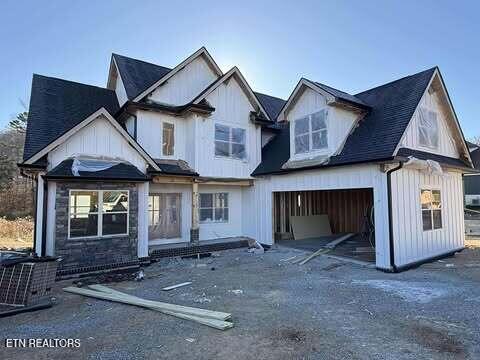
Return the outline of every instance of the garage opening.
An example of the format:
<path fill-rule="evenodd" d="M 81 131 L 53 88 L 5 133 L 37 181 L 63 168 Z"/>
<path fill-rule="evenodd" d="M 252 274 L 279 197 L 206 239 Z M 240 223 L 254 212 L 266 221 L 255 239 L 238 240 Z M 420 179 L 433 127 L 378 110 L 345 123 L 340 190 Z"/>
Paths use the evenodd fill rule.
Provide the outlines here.
<path fill-rule="evenodd" d="M 336 240 L 343 238 L 345 234 L 354 234 L 336 245 L 329 253 L 330 255 L 343 256 L 369 262 L 375 262 L 375 238 L 373 214 L 373 189 L 369 188 L 355 189 L 303 191 L 273 192 L 273 223 L 274 239 L 277 244 L 310 251 L 316 251 L 323 247 L 333 246 Z"/>

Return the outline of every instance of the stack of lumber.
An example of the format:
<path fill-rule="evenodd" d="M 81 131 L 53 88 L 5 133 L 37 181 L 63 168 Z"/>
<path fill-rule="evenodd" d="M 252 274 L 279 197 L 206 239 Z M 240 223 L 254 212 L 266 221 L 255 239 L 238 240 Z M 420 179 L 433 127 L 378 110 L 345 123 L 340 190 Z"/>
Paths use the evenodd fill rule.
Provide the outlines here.
<path fill-rule="evenodd" d="M 231 320 L 231 314 L 223 312 L 209 310 L 161 302 L 144 299 L 118 291 L 112 289 L 108 287 L 100 285 L 90 285 L 88 289 L 73 287 L 67 287 L 63 289 L 64 291 L 84 296 L 132 305 L 146 308 L 183 319 L 192 321 L 221 330 L 226 330 L 233 327 L 233 322 L 226 320 Z"/>

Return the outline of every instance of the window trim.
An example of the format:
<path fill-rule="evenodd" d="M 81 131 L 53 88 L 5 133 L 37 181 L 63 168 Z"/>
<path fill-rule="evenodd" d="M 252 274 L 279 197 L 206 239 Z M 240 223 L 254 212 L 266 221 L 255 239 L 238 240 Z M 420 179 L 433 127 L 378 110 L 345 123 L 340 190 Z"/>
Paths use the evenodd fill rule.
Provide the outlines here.
<path fill-rule="evenodd" d="M 92 239 L 99 239 L 116 237 L 127 236 L 129 235 L 130 215 L 130 190 L 124 189 L 80 189 L 74 188 L 76 189 L 69 189 L 68 206 L 68 227 L 67 240 Z M 83 191 L 90 192 L 94 191 L 98 193 L 98 204 L 97 202 L 98 211 L 94 213 L 98 215 L 97 226 L 97 235 L 91 236 L 71 237 L 70 229 L 71 223 L 71 208 L 70 203 L 71 195 L 72 191 L 75 192 Z M 104 191 L 110 191 L 127 192 L 128 200 L 128 207 L 126 212 L 127 216 L 127 226 L 126 233 L 118 234 L 113 234 L 103 235 L 103 215 L 106 214 L 125 213 L 125 211 L 112 212 L 106 213 L 103 212 L 103 195 Z"/>
<path fill-rule="evenodd" d="M 198 215 L 199 223 L 202 224 L 210 224 L 229 223 L 230 221 L 230 199 L 229 192 L 225 191 L 221 191 L 219 192 L 200 192 L 199 194 L 198 205 L 199 203 L 198 211 Z M 212 214 L 214 219 L 215 216 L 215 209 L 228 209 L 228 219 L 226 220 L 219 220 L 203 221 L 200 220 L 200 213 L 201 209 L 212 209 Z M 215 204 L 215 195 L 217 194 L 226 194 L 227 198 L 228 206 L 224 207 L 216 207 Z M 200 199 L 201 195 L 212 195 L 212 207 L 201 207 L 201 201 Z"/>
<path fill-rule="evenodd" d="M 214 124 L 213 129 L 213 151 L 214 157 L 218 159 L 229 160 L 237 161 L 248 162 L 248 149 L 247 145 L 248 129 L 234 124 L 230 124 L 216 121 Z M 231 142 L 232 134 L 232 129 L 241 129 L 245 131 L 245 141 L 244 145 L 245 149 L 245 158 L 238 158 L 231 156 L 224 156 L 216 154 L 216 141 L 217 141 L 215 137 L 216 127 L 217 124 L 221 126 L 228 127 L 229 129 L 229 141 L 219 140 L 218 141 L 230 144 L 229 145 L 229 150 L 230 152 L 233 144 L 240 144 Z"/>
<path fill-rule="evenodd" d="M 168 158 L 172 158 L 175 157 L 175 145 L 176 141 L 175 136 L 175 123 L 170 121 L 162 121 L 161 124 L 161 150 L 160 150 L 162 157 Z M 173 126 L 173 151 L 172 155 L 165 155 L 163 151 L 164 139 L 164 124 L 169 124 Z"/>
<path fill-rule="evenodd" d="M 319 154 L 323 154 L 329 151 L 330 147 L 330 143 L 329 134 L 330 130 L 329 121 L 329 112 L 327 108 L 322 108 L 306 115 L 300 116 L 292 121 L 290 131 L 291 135 L 290 144 L 292 151 L 293 157 L 297 158 L 306 156 Z M 295 128 L 296 122 L 305 118 L 308 119 L 308 128 L 309 142 L 309 150 L 305 152 L 297 153 L 296 150 L 295 139 L 296 141 Z M 318 130 L 312 131 L 312 119 L 313 115 L 323 111 L 325 112 L 325 122 L 326 130 Z M 313 149 L 313 132 L 321 132 L 326 131 L 327 146 L 323 148 L 317 149 Z M 302 133 L 303 136 L 308 133 Z"/>
<path fill-rule="evenodd" d="M 419 148 L 424 148 L 422 149 L 438 151 L 440 150 L 440 144 L 441 140 L 440 135 L 440 127 L 439 112 L 435 109 L 425 106 L 420 106 L 418 112 L 417 118 L 416 133 L 417 131 L 416 141 Z M 420 139 L 420 127 L 424 127 L 421 124 L 421 117 L 420 113 L 424 110 L 427 114 L 431 112 L 436 114 L 437 134 L 437 145 L 435 146 L 430 146 L 425 144 L 421 144 Z"/>
<path fill-rule="evenodd" d="M 444 204 L 443 197 L 443 192 L 441 188 L 436 186 L 426 185 L 421 185 L 419 191 L 420 220 L 422 227 L 422 232 L 425 233 L 437 231 L 445 229 L 444 214 L 443 216 L 444 211 L 443 202 Z M 441 219 L 441 227 L 437 228 L 434 227 L 434 223 L 433 214 L 434 210 L 432 208 L 428 210 L 426 209 L 422 209 L 421 197 L 422 191 L 440 191 L 440 201 L 441 209 L 440 207 Z M 431 222 L 432 226 L 431 229 L 423 229 L 423 211 L 430 211 Z"/>

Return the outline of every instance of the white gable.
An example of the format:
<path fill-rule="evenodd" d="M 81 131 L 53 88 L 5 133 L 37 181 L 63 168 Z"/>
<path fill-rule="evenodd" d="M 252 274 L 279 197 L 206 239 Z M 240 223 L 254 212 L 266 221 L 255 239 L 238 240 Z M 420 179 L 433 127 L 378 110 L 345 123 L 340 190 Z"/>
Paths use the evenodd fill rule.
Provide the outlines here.
<path fill-rule="evenodd" d="M 115 91 L 117 98 L 120 107 L 128 101 L 128 98 L 121 76 L 116 76 L 115 85 Z"/>
<path fill-rule="evenodd" d="M 430 85 L 429 90 L 425 92 L 400 142 L 399 148 L 404 147 L 437 154 L 450 157 L 459 158 L 460 154 L 454 137 L 452 131 L 457 131 L 452 129 L 451 123 L 453 119 L 449 118 L 451 116 L 450 111 L 445 105 L 442 99 L 441 92 L 437 86 Z M 438 148 L 433 148 L 422 146 L 419 142 L 419 132 L 420 112 L 422 108 L 428 111 L 433 111 L 437 114 L 438 130 Z"/>
<path fill-rule="evenodd" d="M 290 124 L 290 132 L 291 160 L 299 160 L 319 156 L 330 156 L 337 153 L 341 150 L 348 135 L 349 135 L 359 116 L 359 113 L 332 106 L 327 104 L 327 98 L 322 94 L 308 87 L 304 86 L 300 92 L 295 102 L 292 103 L 286 113 L 286 119 Z M 318 112 L 322 110 L 327 110 L 327 126 L 328 148 L 310 153 L 295 154 L 294 147 L 294 121 Z"/>
<path fill-rule="evenodd" d="M 206 88 L 219 77 L 206 60 L 204 56 L 199 56 L 189 63 L 182 69 L 178 71 L 175 75 L 164 84 L 156 89 L 149 98 L 150 99 L 156 102 L 177 105 L 184 105 L 192 100 L 202 91 Z"/>
<path fill-rule="evenodd" d="M 67 139 L 54 149 L 48 153 L 49 165 L 49 169 L 51 169 L 67 158 L 80 154 L 85 155 L 116 157 L 127 161 L 136 166 L 140 171 L 146 171 L 146 162 L 138 152 L 133 148 L 113 125 L 102 115 L 101 115 Z"/>
<path fill-rule="evenodd" d="M 250 122 L 250 112 L 255 110 L 236 76 L 232 76 L 227 80 L 223 82 L 205 98 L 216 110 L 207 118 L 197 118 L 197 123 L 195 140 L 196 162 L 196 170 L 203 176 L 242 178 L 249 178 L 251 173 L 259 165 L 261 158 L 261 127 Z M 225 158 L 215 156 L 215 145 L 214 141 L 215 129 L 215 124 L 219 124 L 234 127 L 246 129 L 246 151 L 247 155 L 245 160 Z"/>

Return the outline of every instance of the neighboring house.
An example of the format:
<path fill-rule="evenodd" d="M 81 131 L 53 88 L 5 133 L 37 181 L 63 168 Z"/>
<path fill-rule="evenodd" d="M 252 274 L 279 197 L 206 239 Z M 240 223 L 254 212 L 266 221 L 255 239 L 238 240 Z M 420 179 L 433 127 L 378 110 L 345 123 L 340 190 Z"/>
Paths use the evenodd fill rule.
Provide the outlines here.
<path fill-rule="evenodd" d="M 253 91 L 236 66 L 224 74 L 203 47 L 172 69 L 113 54 L 106 89 L 34 74 L 22 172 L 38 181 L 35 244 L 37 254 L 63 256 L 62 269 L 93 269 L 123 265 L 146 258 L 156 249 L 187 249 L 198 249 L 204 244 L 226 244 L 233 239 L 252 238 L 263 244 L 273 244 L 276 238 L 288 236 L 290 216 L 328 213 L 334 232 L 359 232 L 366 211 L 373 211 L 375 227 L 376 267 L 388 271 L 396 271 L 429 259 L 449 254 L 464 248 L 462 174 L 471 171 L 472 164 L 467 146 L 438 68 L 433 68 L 354 95 L 302 78 L 287 101 Z"/>
<path fill-rule="evenodd" d="M 470 207 L 480 207 L 480 174 L 466 174 L 464 177 L 464 186 L 465 200 L 465 204 Z M 476 144 L 470 142 L 466 142 L 469 148 L 471 158 L 476 169 L 480 169 L 480 147 Z"/>

